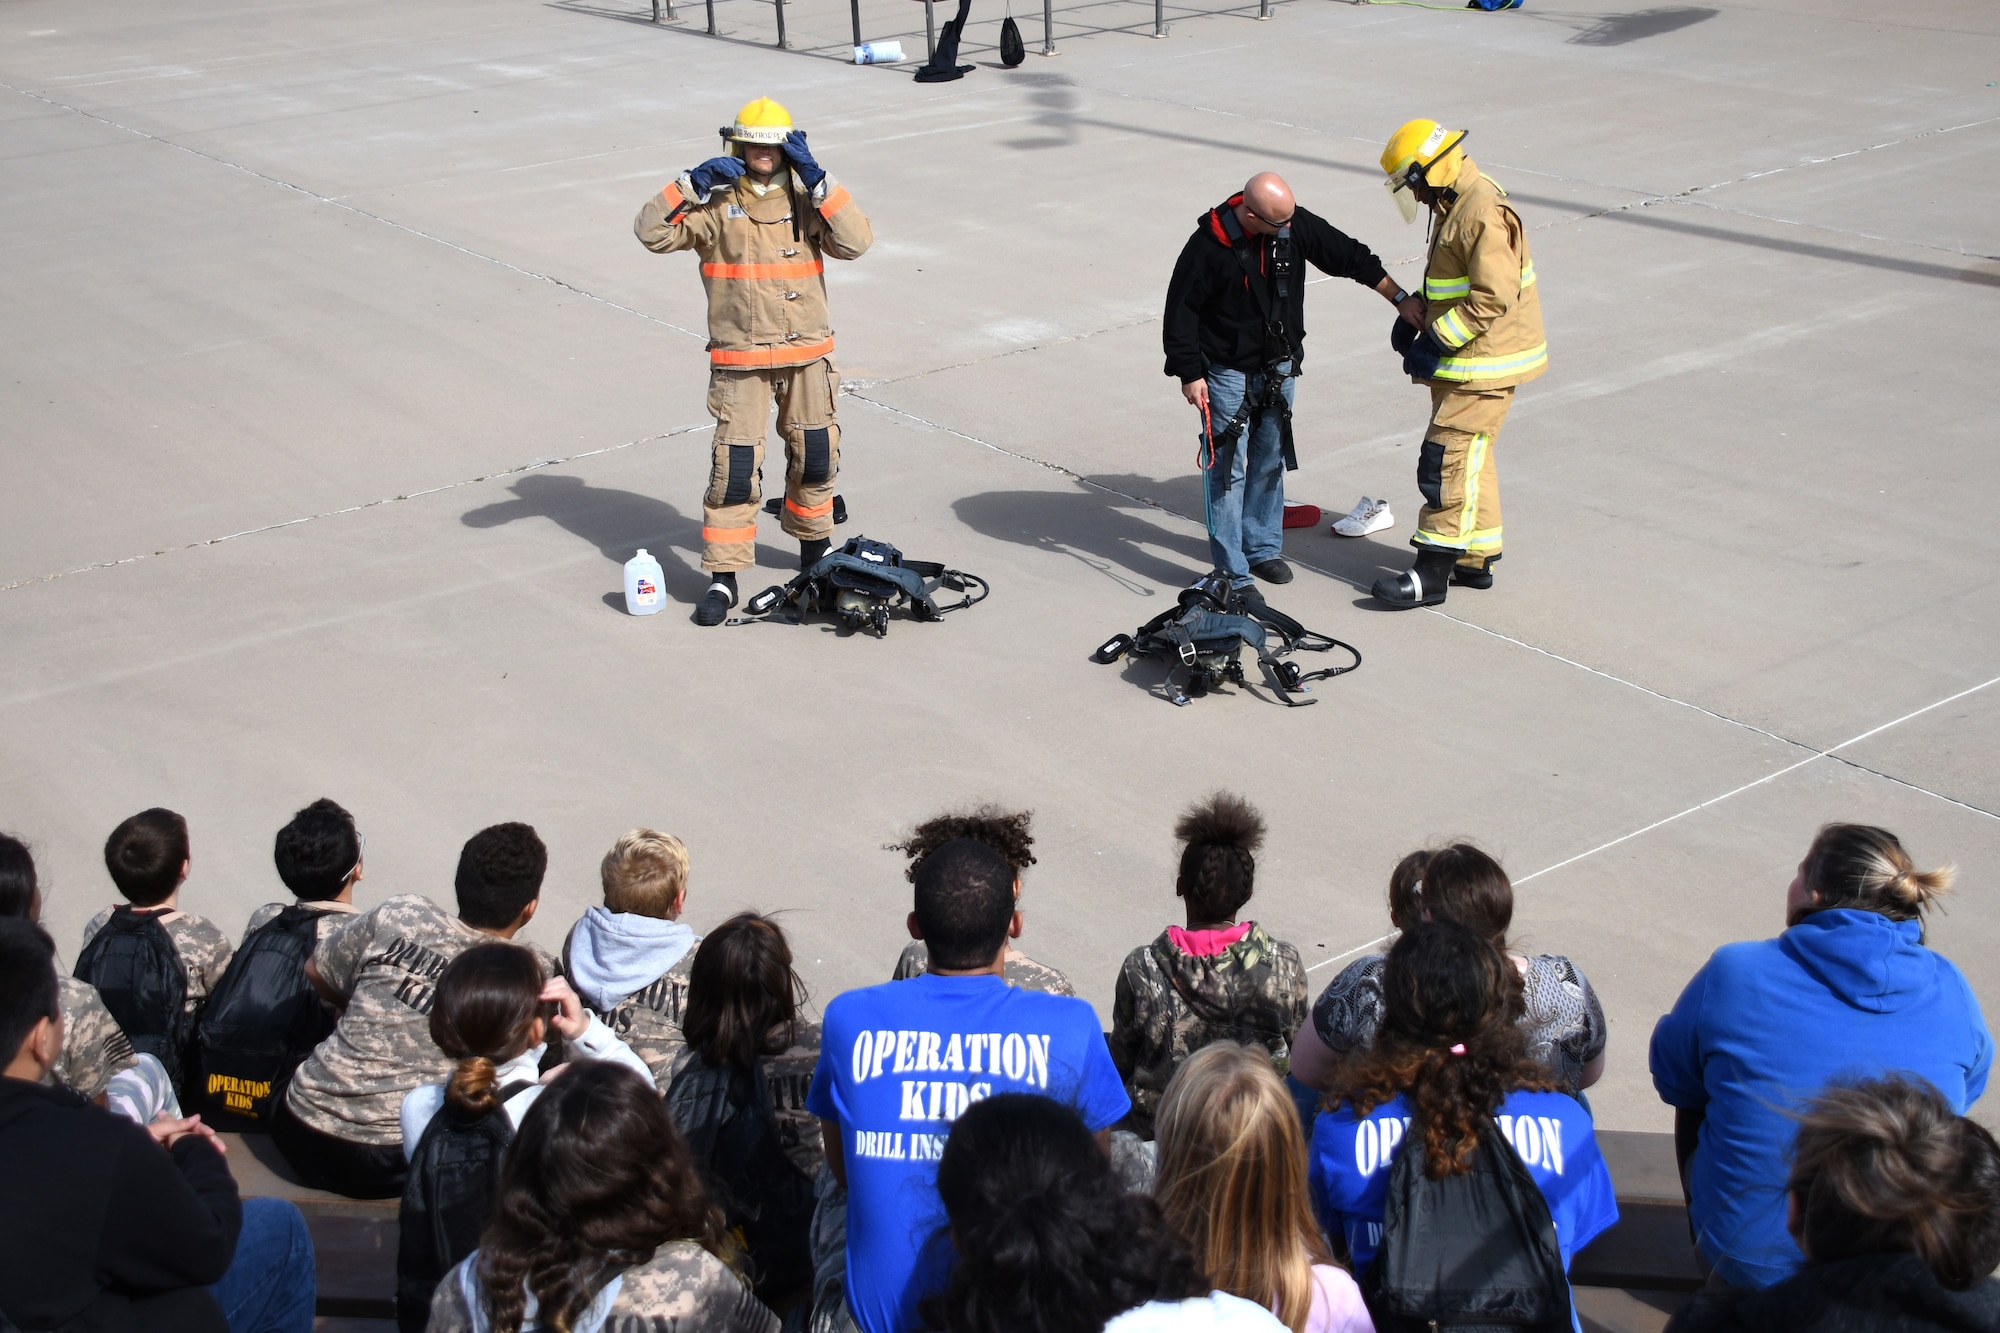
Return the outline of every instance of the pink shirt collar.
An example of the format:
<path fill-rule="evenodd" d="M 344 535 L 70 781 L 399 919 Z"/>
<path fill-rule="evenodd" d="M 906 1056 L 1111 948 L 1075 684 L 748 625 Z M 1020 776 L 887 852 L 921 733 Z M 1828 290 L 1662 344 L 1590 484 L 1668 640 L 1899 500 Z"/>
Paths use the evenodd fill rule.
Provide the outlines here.
<path fill-rule="evenodd" d="M 1254 923 L 1248 921 L 1219 929 L 1191 931 L 1179 926 L 1168 926 L 1168 935 L 1171 943 L 1182 952 L 1193 956 L 1202 957 L 1219 955 L 1246 936 Z"/>

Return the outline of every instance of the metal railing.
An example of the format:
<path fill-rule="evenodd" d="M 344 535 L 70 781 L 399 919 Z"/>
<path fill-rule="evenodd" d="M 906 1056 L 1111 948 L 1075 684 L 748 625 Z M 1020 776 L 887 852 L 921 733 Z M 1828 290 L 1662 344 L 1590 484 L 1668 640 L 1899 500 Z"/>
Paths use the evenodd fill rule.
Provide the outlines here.
<path fill-rule="evenodd" d="M 1039 55 L 1052 56 L 1058 53 L 1053 37 L 1053 0 L 1042 0 L 1043 39 Z M 924 0 L 927 60 L 934 58 L 936 53 L 935 0 Z M 776 19 L 776 49 L 790 50 L 786 21 L 786 0 L 773 0 Z M 679 22 L 674 0 L 651 0 L 653 22 Z M 1154 18 L 1153 38 L 1164 38 L 1170 35 L 1171 27 L 1165 18 L 1165 0 L 1153 0 Z M 864 45 L 859 0 L 849 0 L 853 45 L 858 48 Z M 719 36 L 715 12 L 715 0 L 704 0 L 707 36 Z M 1258 20 L 1267 20 L 1272 17 L 1271 0 L 1259 0 Z"/>

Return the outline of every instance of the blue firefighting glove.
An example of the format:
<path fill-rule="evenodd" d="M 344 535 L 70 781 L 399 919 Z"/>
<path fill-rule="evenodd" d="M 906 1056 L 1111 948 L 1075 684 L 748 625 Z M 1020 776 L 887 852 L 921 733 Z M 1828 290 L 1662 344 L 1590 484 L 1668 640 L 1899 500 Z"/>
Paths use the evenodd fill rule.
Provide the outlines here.
<path fill-rule="evenodd" d="M 1406 356 L 1419 332 L 1417 327 L 1397 314 L 1394 320 L 1390 337 L 1391 349 L 1400 356 Z"/>
<path fill-rule="evenodd" d="M 696 202 L 706 202 L 718 190 L 743 175 L 746 171 L 743 162 L 733 156 L 720 156 L 710 159 L 691 170 L 688 174 L 690 183 L 698 196 Z"/>
<path fill-rule="evenodd" d="M 1418 379 L 1428 380 L 1434 377 L 1446 352 L 1429 329 L 1419 332 L 1404 355 L 1403 366 L 1404 372 Z"/>
<path fill-rule="evenodd" d="M 827 173 L 816 161 L 808 146 L 805 132 L 794 129 L 788 133 L 783 145 L 784 152 L 802 183 L 809 192 L 817 190 Z"/>

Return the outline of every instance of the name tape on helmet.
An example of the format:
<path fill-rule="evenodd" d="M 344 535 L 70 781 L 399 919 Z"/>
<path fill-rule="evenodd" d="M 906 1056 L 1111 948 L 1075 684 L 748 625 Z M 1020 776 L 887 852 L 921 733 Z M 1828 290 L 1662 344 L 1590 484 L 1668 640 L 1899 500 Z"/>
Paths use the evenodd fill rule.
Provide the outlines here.
<path fill-rule="evenodd" d="M 1448 135 L 1448 131 L 1442 124 L 1435 126 L 1416 154 L 1418 161 L 1425 161 L 1437 153 L 1442 147 Z"/>

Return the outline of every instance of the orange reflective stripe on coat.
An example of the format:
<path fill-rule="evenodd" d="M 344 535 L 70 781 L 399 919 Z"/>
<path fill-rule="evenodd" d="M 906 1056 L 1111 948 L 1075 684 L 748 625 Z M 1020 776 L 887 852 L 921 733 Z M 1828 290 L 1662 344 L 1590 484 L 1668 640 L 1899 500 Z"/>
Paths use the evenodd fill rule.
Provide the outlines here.
<path fill-rule="evenodd" d="M 739 280 L 788 279 L 816 276 L 824 271 L 823 261 L 815 260 L 809 262 L 746 264 L 705 263 L 700 267 L 703 277 Z"/>
<path fill-rule="evenodd" d="M 805 364 L 830 355 L 834 349 L 834 340 L 830 337 L 818 342 L 775 345 L 742 350 L 715 348 L 710 351 L 711 365 L 736 368 L 770 368 Z"/>
<path fill-rule="evenodd" d="M 851 202 L 851 196 L 844 186 L 836 185 L 833 191 L 818 208 L 823 218 L 830 219 Z"/>
<path fill-rule="evenodd" d="M 660 192 L 666 204 L 668 219 L 673 219 L 685 206 L 687 202 L 679 190 L 677 182 L 671 182 Z"/>
<path fill-rule="evenodd" d="M 833 502 L 830 498 L 820 504 L 808 507 L 801 507 L 788 498 L 785 502 L 784 507 L 799 517 L 808 519 L 822 516 L 831 512 L 833 508 Z"/>
<path fill-rule="evenodd" d="M 711 543 L 727 543 L 754 542 L 758 531 L 754 525 L 740 528 L 716 528 L 703 526 L 702 533 L 703 541 Z"/>

